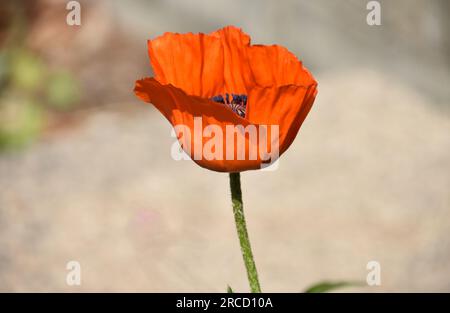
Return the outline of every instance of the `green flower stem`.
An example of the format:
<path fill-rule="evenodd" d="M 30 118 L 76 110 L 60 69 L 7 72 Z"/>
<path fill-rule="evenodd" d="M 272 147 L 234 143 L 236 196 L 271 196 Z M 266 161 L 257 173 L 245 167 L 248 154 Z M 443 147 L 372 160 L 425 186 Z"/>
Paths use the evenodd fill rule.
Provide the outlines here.
<path fill-rule="evenodd" d="M 247 274 L 250 286 L 251 292 L 256 293 L 262 292 L 261 290 L 258 278 L 256 267 L 253 256 L 250 243 L 245 220 L 243 208 L 242 196 L 240 180 L 240 173 L 230 173 L 230 185 L 233 209 L 234 216 L 242 253 L 247 272 Z"/>

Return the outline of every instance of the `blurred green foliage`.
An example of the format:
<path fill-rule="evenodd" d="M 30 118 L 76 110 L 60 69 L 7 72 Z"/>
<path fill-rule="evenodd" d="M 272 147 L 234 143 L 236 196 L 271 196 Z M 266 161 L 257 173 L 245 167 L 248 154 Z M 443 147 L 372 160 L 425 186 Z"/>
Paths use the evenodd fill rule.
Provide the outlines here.
<path fill-rule="evenodd" d="M 69 72 L 65 71 L 58 71 L 50 74 L 46 87 L 46 94 L 49 105 L 54 108 L 60 110 L 67 110 L 72 108 L 80 99 L 80 94 L 77 82 L 74 78 Z"/>
<path fill-rule="evenodd" d="M 35 104 L 32 99 L 11 94 L 5 97 L 2 97 L 0 107 L 0 151 L 20 148 L 25 146 L 33 140 L 43 127 L 43 115 L 41 107 Z"/>
<path fill-rule="evenodd" d="M 364 283 L 362 282 L 339 281 L 324 281 L 319 283 L 318 283 L 311 286 L 305 290 L 305 293 L 324 293 L 332 291 L 346 287 L 358 287 L 364 286 Z"/>
<path fill-rule="evenodd" d="M 0 50 L 0 151 L 22 148 L 33 141 L 40 134 L 45 124 L 48 110 L 64 111 L 72 109 L 80 100 L 80 93 L 77 81 L 70 73 L 64 70 L 53 70 L 37 55 L 25 48 L 19 47 L 11 47 Z"/>
<path fill-rule="evenodd" d="M 0 152 L 13 149 L 22 148 L 33 141 L 41 132 L 45 126 L 50 111 L 66 111 L 72 109 L 80 101 L 80 89 L 77 81 L 72 74 L 65 69 L 52 69 L 47 62 L 36 53 L 27 48 L 25 44 L 30 25 L 30 19 L 32 15 L 26 13 L 27 9 L 33 9 L 33 2 L 12 1 L 3 7 L 3 14 L 0 18 L 4 19 L 2 40 L 0 45 Z"/>
<path fill-rule="evenodd" d="M 9 73 L 12 86 L 20 90 L 27 92 L 36 92 L 43 82 L 42 79 L 46 73 L 46 68 L 42 61 L 35 55 L 24 49 L 19 48 L 8 50 L 9 60 Z"/>

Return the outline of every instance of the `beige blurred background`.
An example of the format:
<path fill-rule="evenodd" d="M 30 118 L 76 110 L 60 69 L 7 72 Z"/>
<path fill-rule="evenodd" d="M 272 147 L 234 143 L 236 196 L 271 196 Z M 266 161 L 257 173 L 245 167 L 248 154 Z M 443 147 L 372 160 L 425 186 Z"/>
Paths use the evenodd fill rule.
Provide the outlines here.
<path fill-rule="evenodd" d="M 411 0 L 381 1 L 382 26 L 367 26 L 366 0 L 315 1 L 225 0 L 213 1 L 137 0 L 81 1 L 81 26 L 66 25 L 66 0 L 1 1 L 0 11 L 0 291 L 149 291 L 224 292 L 228 283 L 235 291 L 249 291 L 232 215 L 227 175 L 205 170 L 188 161 L 173 161 L 169 153 L 173 142 L 169 124 L 153 107 L 136 100 L 132 92 L 135 79 L 152 74 L 146 53 L 146 40 L 167 31 L 186 32 L 209 32 L 230 24 L 244 28 L 254 43 L 281 44 L 295 53 L 314 74 L 319 84 L 319 95 L 295 142 L 282 157 L 277 172 L 247 172 L 242 174 L 244 201 L 249 229 L 263 292 L 299 292 L 318 281 L 366 281 L 366 264 L 373 259 L 381 264 L 381 287 L 352 287 L 342 291 L 380 292 L 385 291 L 450 291 L 450 102 L 450 49 L 449 2 L 445 0 Z M 66 264 L 73 259 L 81 264 L 81 286 L 66 285 Z"/>

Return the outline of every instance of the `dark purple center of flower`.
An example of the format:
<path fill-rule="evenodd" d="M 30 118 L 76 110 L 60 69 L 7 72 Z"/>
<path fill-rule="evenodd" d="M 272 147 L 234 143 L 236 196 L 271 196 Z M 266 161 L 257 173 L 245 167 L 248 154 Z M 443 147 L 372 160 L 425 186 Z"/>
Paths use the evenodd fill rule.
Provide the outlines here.
<path fill-rule="evenodd" d="M 234 112 L 240 116 L 241 117 L 245 118 L 246 113 L 247 99 L 247 95 L 241 94 L 231 94 L 225 93 L 225 97 L 222 95 L 218 95 L 211 98 L 211 100 L 216 102 L 221 103 L 229 107 Z"/>

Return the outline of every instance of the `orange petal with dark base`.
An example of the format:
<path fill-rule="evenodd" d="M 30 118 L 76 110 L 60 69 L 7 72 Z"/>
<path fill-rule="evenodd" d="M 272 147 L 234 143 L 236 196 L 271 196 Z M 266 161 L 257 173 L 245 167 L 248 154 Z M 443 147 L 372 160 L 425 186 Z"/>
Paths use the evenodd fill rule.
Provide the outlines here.
<path fill-rule="evenodd" d="M 187 95 L 184 91 L 171 85 L 163 85 L 152 78 L 146 78 L 136 82 L 135 91 L 136 96 L 146 102 L 152 103 L 168 120 L 173 126 L 182 125 L 188 127 L 193 138 L 196 131 L 194 125 L 194 117 L 202 117 L 202 124 L 201 133 L 203 134 L 205 128 L 211 125 L 215 125 L 219 127 L 225 139 L 226 129 L 226 125 L 241 125 L 245 127 L 249 125 L 248 121 L 240 117 L 227 107 L 221 104 L 200 97 Z M 187 142 L 179 139 L 180 144 L 193 161 L 205 168 L 216 171 L 223 172 L 238 172 L 253 169 L 260 169 L 262 161 L 259 157 L 255 160 L 236 160 L 226 160 L 226 156 L 219 160 L 208 160 L 202 155 L 200 160 L 195 158 L 195 143 L 191 141 Z M 246 137 L 245 154 L 249 155 L 250 144 Z M 237 138 L 232 149 L 232 151 L 237 151 Z M 203 151 L 203 149 L 207 141 L 206 138 L 199 149 Z M 224 139 L 222 148 L 225 153 L 226 150 L 226 142 Z"/>

